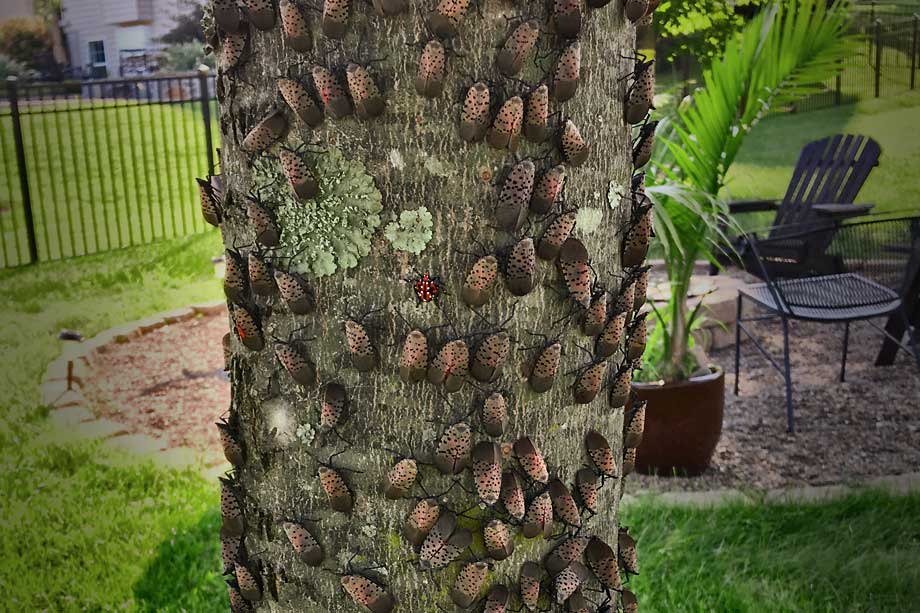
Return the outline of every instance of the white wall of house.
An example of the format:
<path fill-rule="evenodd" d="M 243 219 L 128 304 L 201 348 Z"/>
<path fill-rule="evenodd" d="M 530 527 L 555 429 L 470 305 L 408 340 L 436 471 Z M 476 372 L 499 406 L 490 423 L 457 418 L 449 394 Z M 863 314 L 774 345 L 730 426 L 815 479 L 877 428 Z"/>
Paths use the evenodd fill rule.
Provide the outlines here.
<path fill-rule="evenodd" d="M 12 18 L 27 17 L 34 15 L 33 4 L 33 0 L 0 0 L 0 23 Z"/>

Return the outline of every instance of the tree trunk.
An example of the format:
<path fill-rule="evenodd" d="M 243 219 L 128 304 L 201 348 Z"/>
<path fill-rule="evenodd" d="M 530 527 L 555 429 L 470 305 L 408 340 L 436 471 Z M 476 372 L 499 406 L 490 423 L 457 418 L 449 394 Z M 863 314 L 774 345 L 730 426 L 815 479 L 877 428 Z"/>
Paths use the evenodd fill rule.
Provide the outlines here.
<path fill-rule="evenodd" d="M 562 159 L 556 135 L 538 145 L 521 138 L 517 153 L 460 139 L 458 127 L 463 101 L 474 81 L 484 81 L 490 90 L 492 118 L 505 101 L 552 79 L 557 59 L 570 42 L 553 33 L 548 8 L 539 3 L 482 0 L 470 6 L 454 38 L 442 40 L 447 64 L 443 93 L 431 99 L 418 95 L 415 80 L 426 43 L 450 26 L 428 26 L 432 2 L 411 2 L 406 13 L 382 17 L 367 3 L 353 2 L 344 40 L 332 41 L 320 31 L 320 8 L 304 9 L 313 31 L 310 52 L 294 52 L 279 23 L 264 31 L 250 27 L 248 47 L 237 65 L 227 60 L 218 76 L 221 130 L 220 225 L 229 260 L 260 254 L 276 270 L 300 273 L 316 299 L 313 311 L 295 315 L 312 301 L 287 303 L 275 289 L 266 297 L 228 275 L 232 334 L 225 338 L 233 392 L 225 439 L 235 470 L 224 487 L 222 537 L 231 566 L 231 599 L 239 601 L 241 587 L 255 610 L 329 612 L 362 611 L 342 585 L 362 587 L 345 576 L 364 576 L 369 611 L 386 611 L 388 593 L 405 612 L 451 611 L 456 577 L 466 563 L 490 559 L 483 540 L 484 525 L 497 518 L 509 526 L 515 551 L 503 561 L 493 560 L 481 592 L 473 581 L 474 599 L 501 583 L 513 594 L 507 610 L 521 606 L 517 594 L 522 562 L 541 562 L 563 534 L 579 531 L 563 521 L 567 500 L 553 477 L 567 486 L 579 506 L 580 535 L 593 535 L 617 550 L 624 410 L 609 404 L 605 390 L 590 399 L 590 377 L 612 380 L 625 359 L 625 338 L 610 359 L 595 356 L 595 339 L 582 332 L 585 301 L 579 245 L 569 242 L 563 251 L 571 266 L 537 258 L 535 287 L 523 296 L 527 279 L 515 281 L 521 239 L 539 237 L 563 210 L 577 213 L 574 233 L 589 252 L 594 305 L 606 289 L 613 306 L 621 286 L 620 243 L 631 212 L 619 202 L 631 185 L 631 132 L 623 120 L 624 75 L 631 72 L 635 31 L 614 4 L 586 11 L 580 39 L 581 79 L 575 97 L 561 105 L 550 98 L 550 123 L 557 131 L 571 117 L 591 151 L 579 167 Z M 360 64 L 375 78 L 387 104 L 382 116 L 332 118 L 341 107 L 369 108 L 354 88 L 349 100 L 330 98 L 324 122 L 311 129 L 278 96 L 278 78 L 300 80 L 323 108 L 311 75 L 315 65 L 325 67 L 347 92 L 346 66 Z M 519 230 L 503 219 L 498 195 L 509 167 L 526 158 L 541 172 L 563 162 L 567 177 L 563 197 L 546 216 L 531 213 Z M 517 473 L 529 508 L 546 487 L 520 438 L 528 436 L 546 461 L 556 514 L 551 537 L 525 538 L 503 502 L 494 503 L 494 448 L 476 441 L 497 443 L 499 469 Z M 409 514 L 422 499 L 435 499 L 443 518 L 453 511 L 459 518 L 452 542 L 462 549 L 447 568 L 431 569 L 436 533 L 421 553 L 405 535 Z M 531 17 L 540 23 L 539 42 L 516 79 L 503 77 L 496 67 L 496 51 L 515 26 Z M 459 445 L 464 471 L 446 476 L 435 464 L 445 431 L 462 422 L 472 430 L 473 458 Z M 405 383 L 399 372 L 409 331 L 420 330 L 427 341 L 425 381 Z M 280 159 L 308 163 L 317 178 L 319 195 L 299 202 L 282 173 Z M 551 390 L 537 394 L 531 373 L 537 355 L 558 340 L 562 347 L 561 364 Z M 475 262 L 493 254 L 501 269 L 483 306 L 464 281 Z M 386 474 L 402 459 L 416 460 L 418 475 L 405 497 L 390 499 L 382 493 Z M 585 437 L 593 429 L 607 438 L 616 461 L 617 478 L 604 477 L 587 453 Z M 310 552 L 297 555 L 281 523 L 295 522 L 307 530 L 323 548 L 320 566 L 309 566 Z M 250 130 L 277 109 L 290 129 L 264 152 Z M 576 487 L 576 471 L 588 467 L 600 486 L 596 514 L 586 510 Z M 543 576 L 542 610 L 565 610 L 563 582 Z M 616 603 L 616 592 L 601 592 L 593 575 L 569 602 Z M 271 211 L 280 230 L 280 245 L 253 224 L 253 201 Z M 323 398 L 336 402 L 344 389 L 348 412 L 333 429 L 321 423 Z M 483 403 L 497 391 L 506 399 L 507 415 L 501 427 L 482 418 Z M 276 350 L 294 349 L 302 359 L 299 384 L 279 362 Z M 492 382 L 490 369 L 501 356 L 502 332 L 511 341 L 504 367 Z M 321 485 L 320 472 L 332 488 L 337 475 L 348 489 L 333 501 Z M 242 525 L 244 545 L 235 553 L 233 544 Z M 265 348 L 251 351 L 254 338 L 260 331 Z M 469 350 L 469 374 L 463 370 L 463 343 Z M 466 528 L 474 538 L 467 547 L 461 534 Z M 241 508 L 241 520 L 235 518 L 233 495 Z M 595 544 L 594 561 L 607 551 Z M 217 6 L 205 21 L 222 17 Z M 498 353 L 479 349 L 494 342 Z M 568 286 L 559 270 L 571 273 Z"/>

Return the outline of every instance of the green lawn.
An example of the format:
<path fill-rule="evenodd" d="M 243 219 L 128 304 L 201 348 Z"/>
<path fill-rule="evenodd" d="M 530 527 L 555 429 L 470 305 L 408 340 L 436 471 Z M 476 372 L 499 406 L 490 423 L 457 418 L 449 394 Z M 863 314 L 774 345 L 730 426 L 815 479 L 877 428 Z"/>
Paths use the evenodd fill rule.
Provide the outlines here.
<path fill-rule="evenodd" d="M 99 447 L 42 442 L 46 410 L 38 405 L 37 385 L 46 366 L 61 350 L 55 333 L 65 326 L 88 334 L 153 313 L 221 295 L 207 259 L 221 248 L 216 232 L 68 261 L 0 272 L 0 303 L 6 315 L 0 323 L 4 393 L 0 404 L 0 587 L 2 610 L 95 611 L 226 611 L 226 598 L 219 573 L 217 487 L 195 475 L 146 466 L 117 466 L 109 452 Z M 663 507 L 646 498 L 628 508 L 624 520 L 639 539 L 643 575 L 632 581 L 645 611 L 814 611 L 903 611 L 920 601 L 920 568 L 915 561 L 920 542 L 920 498 L 867 494 L 828 504 L 809 506 L 731 506 L 712 511 Z"/>
<path fill-rule="evenodd" d="M 179 236 L 204 229 L 205 224 L 197 212 L 197 187 L 193 178 L 207 174 L 206 150 L 200 103 L 192 100 L 179 104 L 135 104 L 124 101 L 92 105 L 84 101 L 43 105 L 23 103 L 22 131 L 40 259 L 46 260 L 150 242 L 158 238 Z M 26 234 L 11 118 L 7 109 L 0 111 L 0 268 L 27 261 Z M 218 138 L 216 122 L 212 121 L 214 139 Z"/>

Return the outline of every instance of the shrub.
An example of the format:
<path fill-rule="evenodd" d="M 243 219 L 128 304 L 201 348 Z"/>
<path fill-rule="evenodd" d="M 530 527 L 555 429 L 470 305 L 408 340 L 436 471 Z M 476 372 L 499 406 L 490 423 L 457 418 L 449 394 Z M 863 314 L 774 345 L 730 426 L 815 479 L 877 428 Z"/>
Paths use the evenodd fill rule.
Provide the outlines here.
<path fill-rule="evenodd" d="M 174 72 L 178 72 L 195 70 L 202 63 L 214 68 L 214 60 L 213 56 L 205 54 L 203 42 L 195 41 L 172 45 L 164 50 L 160 66 L 163 71 Z"/>
<path fill-rule="evenodd" d="M 52 43 L 46 26 L 42 19 L 37 17 L 13 18 L 0 24 L 0 53 L 28 67 L 36 68 L 45 65 L 52 49 Z"/>
<path fill-rule="evenodd" d="M 24 64 L 15 60 L 4 54 L 0 54 L 0 80 L 4 80 L 10 76 L 14 76 L 21 77 L 29 71 Z"/>

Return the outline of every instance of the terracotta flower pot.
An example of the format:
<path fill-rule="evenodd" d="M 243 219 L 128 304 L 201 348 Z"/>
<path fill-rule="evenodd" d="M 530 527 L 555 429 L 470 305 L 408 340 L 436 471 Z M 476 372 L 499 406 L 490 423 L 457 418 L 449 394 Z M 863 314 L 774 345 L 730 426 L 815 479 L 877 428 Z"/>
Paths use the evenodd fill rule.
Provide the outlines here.
<path fill-rule="evenodd" d="M 633 387 L 639 399 L 647 401 L 644 433 L 637 451 L 636 470 L 646 474 L 670 475 L 677 474 L 694 476 L 700 474 L 709 466 L 711 458 L 721 434 L 724 403 L 724 371 L 714 366 L 711 374 L 676 383 L 633 383 Z"/>

